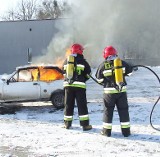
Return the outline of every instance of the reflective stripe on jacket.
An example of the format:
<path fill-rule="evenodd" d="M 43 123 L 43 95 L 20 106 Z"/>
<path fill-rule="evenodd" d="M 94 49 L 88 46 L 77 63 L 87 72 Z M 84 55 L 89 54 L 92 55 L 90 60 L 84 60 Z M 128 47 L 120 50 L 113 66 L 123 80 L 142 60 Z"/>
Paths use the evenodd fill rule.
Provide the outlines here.
<path fill-rule="evenodd" d="M 110 76 L 112 76 L 112 71 L 113 73 L 115 72 L 111 70 L 113 69 L 107 69 L 109 70 L 105 70 L 104 69 L 103 74 L 105 77 Z M 125 67 L 123 67 L 122 70 L 123 70 L 123 74 L 125 74 Z"/>
<path fill-rule="evenodd" d="M 124 85 L 121 91 L 117 90 L 118 87 L 120 87 L 116 84 L 115 79 L 114 65 L 113 61 L 108 61 L 106 60 L 100 64 L 97 70 L 95 75 L 98 82 L 99 83 L 103 84 L 104 89 L 104 93 L 110 93 L 108 94 L 117 93 L 126 92 L 126 88 L 127 82 L 126 84 L 125 76 L 126 76 L 132 72 L 132 66 L 127 63 L 128 62 L 122 61 L 123 77 L 123 85 Z"/>
<path fill-rule="evenodd" d="M 104 93 L 109 94 L 113 94 L 117 93 L 126 92 L 127 90 L 126 86 L 123 86 L 121 91 L 119 91 L 113 87 L 110 87 L 104 88 Z"/>
<path fill-rule="evenodd" d="M 84 59 L 83 55 L 76 54 L 78 55 L 76 56 L 75 57 L 75 61 L 76 65 L 75 66 L 73 78 L 71 79 L 72 81 L 70 82 L 66 76 L 67 58 L 65 61 L 63 65 L 63 69 L 61 70 L 63 70 L 64 80 L 63 86 L 66 87 L 73 87 L 86 88 L 86 83 L 85 83 L 90 77 L 89 75 L 91 74 L 91 70 L 90 66 L 86 60 Z"/>
<path fill-rule="evenodd" d="M 74 81 L 72 84 L 70 84 L 66 81 L 64 81 L 63 84 L 64 87 L 75 87 L 86 88 L 86 84 L 83 82 Z"/>

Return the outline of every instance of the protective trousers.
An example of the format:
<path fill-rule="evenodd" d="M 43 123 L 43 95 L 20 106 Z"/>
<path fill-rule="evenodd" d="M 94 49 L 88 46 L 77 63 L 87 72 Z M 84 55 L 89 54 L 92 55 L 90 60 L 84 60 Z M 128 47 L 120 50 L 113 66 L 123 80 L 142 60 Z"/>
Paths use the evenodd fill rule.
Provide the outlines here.
<path fill-rule="evenodd" d="M 86 94 L 86 90 L 85 88 L 73 87 L 66 87 L 65 90 L 65 101 L 64 105 L 65 103 L 64 115 L 64 119 L 65 123 L 69 123 L 69 125 L 71 125 L 73 118 L 72 119 L 74 111 L 75 101 L 76 99 L 77 104 L 79 117 L 80 121 L 80 125 L 82 126 L 86 126 L 89 125 L 89 120 L 87 104 Z M 70 119 L 67 119 L 67 117 L 70 117 Z"/>
<path fill-rule="evenodd" d="M 104 94 L 104 107 L 103 120 L 104 124 L 106 124 L 106 129 L 113 129 L 112 128 L 112 124 L 113 114 L 115 106 L 116 105 L 118 112 L 121 124 L 122 132 L 126 129 L 130 129 L 130 123 L 129 123 L 130 121 L 128 107 L 127 95 L 126 92 L 121 92 L 123 93 L 109 94 Z M 110 127 L 108 128 L 107 127 L 108 125 Z"/>

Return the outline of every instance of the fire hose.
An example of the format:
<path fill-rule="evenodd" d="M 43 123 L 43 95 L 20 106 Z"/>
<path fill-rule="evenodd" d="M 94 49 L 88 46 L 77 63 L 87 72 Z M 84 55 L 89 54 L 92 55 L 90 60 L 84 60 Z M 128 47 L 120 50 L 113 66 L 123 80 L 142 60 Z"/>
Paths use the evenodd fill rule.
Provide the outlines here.
<path fill-rule="evenodd" d="M 160 129 L 157 128 L 153 126 L 152 119 L 153 112 L 155 108 L 155 107 L 158 103 L 160 99 L 160 95 L 154 104 L 151 110 L 150 117 L 150 124 L 153 129 L 157 131 L 160 131 Z M 142 67 L 147 69 L 153 73 L 155 75 L 159 82 L 160 84 L 160 79 L 158 75 L 150 68 L 146 66 L 142 65 L 136 65 L 132 67 Z"/>
<path fill-rule="evenodd" d="M 150 124 L 153 129 L 157 131 L 160 131 L 160 129 L 159 129 L 155 127 L 154 126 L 152 122 L 152 120 L 153 112 L 160 99 L 160 95 L 154 104 L 151 110 L 150 114 L 149 118 L 150 116 L 149 120 L 150 118 Z M 142 67 L 147 69 L 153 73 L 155 75 L 159 82 L 160 84 L 160 79 L 158 75 L 150 68 L 146 66 L 142 65 L 134 65 L 133 68 Z M 90 75 L 89 75 L 93 80 L 94 81 L 99 84 L 102 85 L 104 84 L 100 83 L 94 78 Z"/>

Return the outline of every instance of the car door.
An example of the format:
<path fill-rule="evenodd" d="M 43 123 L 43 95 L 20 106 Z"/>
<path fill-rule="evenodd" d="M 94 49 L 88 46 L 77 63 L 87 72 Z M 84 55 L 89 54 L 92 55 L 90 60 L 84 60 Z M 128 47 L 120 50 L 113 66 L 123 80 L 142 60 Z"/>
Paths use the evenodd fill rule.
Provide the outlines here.
<path fill-rule="evenodd" d="M 38 81 L 31 81 L 33 80 L 29 78 L 30 74 L 28 70 L 25 70 L 18 72 L 13 76 L 5 83 L 4 82 L 3 89 L 3 97 L 4 101 L 21 101 L 38 100 L 40 97 L 40 85 Z"/>
<path fill-rule="evenodd" d="M 42 67 L 40 68 L 39 81 L 41 84 L 41 98 L 46 99 L 50 98 L 51 97 L 51 93 L 57 89 L 58 88 L 63 88 L 63 76 L 62 72 L 61 72 L 57 70 L 59 68 L 55 67 L 51 67 L 47 66 L 49 67 Z"/>

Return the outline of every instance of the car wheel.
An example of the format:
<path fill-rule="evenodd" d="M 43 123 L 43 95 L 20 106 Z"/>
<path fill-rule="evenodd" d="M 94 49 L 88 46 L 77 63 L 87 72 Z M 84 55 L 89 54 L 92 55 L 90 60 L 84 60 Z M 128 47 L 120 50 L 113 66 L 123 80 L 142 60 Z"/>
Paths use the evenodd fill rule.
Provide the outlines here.
<path fill-rule="evenodd" d="M 58 109 L 64 108 L 64 91 L 65 90 L 59 89 L 53 92 L 51 97 L 51 101 L 54 107 L 56 107 Z"/>

